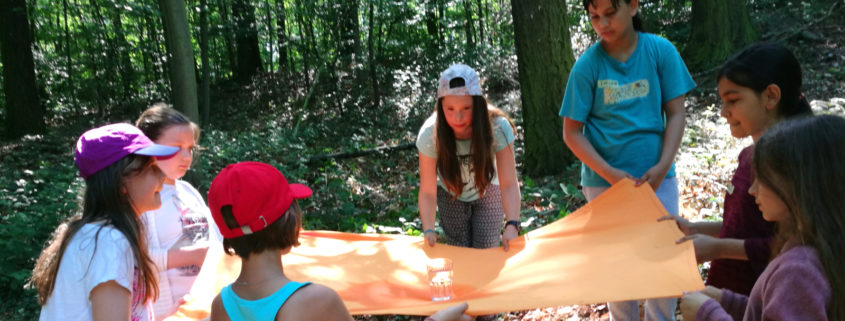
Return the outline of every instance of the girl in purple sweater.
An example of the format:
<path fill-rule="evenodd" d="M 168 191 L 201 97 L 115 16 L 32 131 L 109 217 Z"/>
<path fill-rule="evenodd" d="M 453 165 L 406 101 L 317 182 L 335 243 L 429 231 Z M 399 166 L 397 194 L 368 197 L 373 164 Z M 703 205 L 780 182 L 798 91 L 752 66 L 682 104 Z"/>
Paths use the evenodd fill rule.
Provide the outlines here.
<path fill-rule="evenodd" d="M 841 234 L 845 227 L 845 165 L 841 159 L 842 148 L 845 144 L 845 117 L 826 115 L 788 120 L 770 129 L 757 141 L 752 163 L 756 177 L 748 192 L 754 196 L 765 220 L 776 223 L 777 236 L 772 246 L 777 252 L 754 286 L 749 297 L 731 291 L 708 286 L 705 290 L 684 295 L 681 301 L 681 310 L 685 320 L 845 320 L 845 274 L 842 269 L 845 264 L 845 239 Z"/>

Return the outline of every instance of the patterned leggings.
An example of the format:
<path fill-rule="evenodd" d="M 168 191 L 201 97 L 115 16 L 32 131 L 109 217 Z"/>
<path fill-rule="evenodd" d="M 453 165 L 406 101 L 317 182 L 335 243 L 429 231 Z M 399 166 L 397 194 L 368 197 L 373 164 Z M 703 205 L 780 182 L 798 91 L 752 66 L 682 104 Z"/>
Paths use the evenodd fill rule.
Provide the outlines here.
<path fill-rule="evenodd" d="M 446 244 L 481 249 L 501 246 L 501 231 L 504 225 L 504 211 L 502 206 L 500 190 L 498 185 L 489 184 L 483 197 L 474 201 L 468 202 L 453 200 L 451 195 L 443 187 L 438 187 L 437 195 L 438 217 L 446 238 Z M 475 321 L 490 321 L 498 319 L 498 314 L 482 315 L 476 317 Z"/>
<path fill-rule="evenodd" d="M 453 200 L 451 195 L 442 187 L 438 187 L 437 196 L 438 216 L 445 235 L 447 244 L 451 245 L 481 249 L 499 246 L 501 241 L 501 231 L 503 227 L 504 213 L 499 186 L 490 184 L 487 188 L 484 196 L 474 201 L 468 202 Z"/>

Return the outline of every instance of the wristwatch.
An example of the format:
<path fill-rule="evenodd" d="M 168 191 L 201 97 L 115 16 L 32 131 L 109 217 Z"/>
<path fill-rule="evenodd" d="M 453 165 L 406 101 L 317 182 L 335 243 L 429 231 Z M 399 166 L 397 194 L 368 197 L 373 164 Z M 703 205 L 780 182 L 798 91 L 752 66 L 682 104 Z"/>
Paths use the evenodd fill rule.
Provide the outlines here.
<path fill-rule="evenodd" d="M 505 224 L 505 228 L 509 225 L 513 225 L 515 228 L 518 234 L 521 232 L 520 220 L 507 220 Z"/>

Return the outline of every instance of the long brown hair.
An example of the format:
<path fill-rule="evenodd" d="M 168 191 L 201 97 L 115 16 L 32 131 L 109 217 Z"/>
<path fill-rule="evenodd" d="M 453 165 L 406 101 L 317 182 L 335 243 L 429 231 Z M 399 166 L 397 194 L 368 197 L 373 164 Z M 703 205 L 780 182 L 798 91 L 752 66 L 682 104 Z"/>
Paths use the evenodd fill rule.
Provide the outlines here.
<path fill-rule="evenodd" d="M 493 138 L 492 123 L 495 118 L 501 116 L 507 118 L 513 132 L 515 127 L 508 116 L 495 106 L 489 104 L 483 96 L 472 96 L 472 114 L 471 163 L 471 168 L 474 175 L 474 183 L 479 196 L 483 196 L 486 189 L 495 174 L 494 164 L 495 154 L 492 150 Z M 442 97 L 436 101 L 435 106 L 437 118 L 435 124 L 435 138 L 437 154 L 437 168 L 441 179 L 455 199 L 460 196 L 465 184 L 462 177 L 460 160 L 458 160 L 456 148 L 456 140 L 454 132 L 446 120 L 442 105 Z"/>
<path fill-rule="evenodd" d="M 44 305 L 53 292 L 61 260 L 68 245 L 78 231 L 86 224 L 97 222 L 104 222 L 95 235 L 95 240 L 104 226 L 109 225 L 122 233 L 130 245 L 138 271 L 139 284 L 143 284 L 142 297 L 146 300 L 153 300 L 159 296 L 156 275 L 157 271 L 148 253 L 143 224 L 133 208 L 127 194 L 123 193 L 123 187 L 126 183 L 126 178 L 134 175 L 138 175 L 150 166 L 155 166 L 152 157 L 130 154 L 88 177 L 86 182 L 81 213 L 76 214 L 56 229 L 49 244 L 40 254 L 29 282 L 37 288 L 39 303 Z"/>
<path fill-rule="evenodd" d="M 845 178 L 845 168 L 841 159 L 841 150 L 845 143 L 845 117 L 826 115 L 803 117 L 784 121 L 763 134 L 756 144 L 753 162 L 758 181 L 770 188 L 782 199 L 789 209 L 790 217 L 777 224 L 778 234 L 772 251 L 779 251 L 786 240 L 793 239 L 816 249 L 832 291 L 828 314 L 830 320 L 845 321 L 845 274 L 841 272 L 845 263 L 845 240 L 841 234 L 845 227 Z"/>

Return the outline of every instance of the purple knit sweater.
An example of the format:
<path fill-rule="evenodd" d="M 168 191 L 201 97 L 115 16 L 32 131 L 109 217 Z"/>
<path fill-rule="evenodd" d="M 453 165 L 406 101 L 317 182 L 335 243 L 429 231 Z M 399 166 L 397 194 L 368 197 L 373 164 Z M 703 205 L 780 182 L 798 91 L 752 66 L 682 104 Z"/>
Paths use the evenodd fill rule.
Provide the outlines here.
<path fill-rule="evenodd" d="M 706 284 L 721 288 L 728 289 L 734 292 L 746 295 L 750 294 L 752 288 L 770 260 L 770 244 L 773 234 L 773 224 L 764 220 L 753 197 L 747 192 L 753 181 L 752 168 L 753 145 L 745 148 L 740 153 L 738 159 L 738 165 L 731 181 L 733 188 L 726 193 L 724 203 L 723 223 L 719 234 L 719 238 L 726 238 L 743 239 L 745 250 L 748 256 L 749 260 L 741 260 L 721 259 L 712 261 Z"/>
<path fill-rule="evenodd" d="M 798 246 L 793 242 L 788 242 L 780 253 L 768 266 L 758 280 L 748 297 L 724 289 L 721 304 L 712 299 L 705 302 L 697 312 L 695 320 L 731 321 L 736 320 L 752 321 L 763 320 L 821 320 L 828 320 L 827 314 L 831 298 L 831 289 L 815 249 L 808 246 Z"/>

